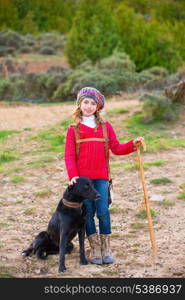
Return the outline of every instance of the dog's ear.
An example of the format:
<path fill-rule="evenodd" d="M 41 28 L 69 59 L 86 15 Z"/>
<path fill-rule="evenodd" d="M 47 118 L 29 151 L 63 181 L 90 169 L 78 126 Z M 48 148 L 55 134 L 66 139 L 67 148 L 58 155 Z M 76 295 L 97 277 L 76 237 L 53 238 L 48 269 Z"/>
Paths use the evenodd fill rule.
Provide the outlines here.
<path fill-rule="evenodd" d="M 69 186 L 68 184 L 68 190 L 70 191 L 74 188 L 74 184 L 70 184 Z"/>

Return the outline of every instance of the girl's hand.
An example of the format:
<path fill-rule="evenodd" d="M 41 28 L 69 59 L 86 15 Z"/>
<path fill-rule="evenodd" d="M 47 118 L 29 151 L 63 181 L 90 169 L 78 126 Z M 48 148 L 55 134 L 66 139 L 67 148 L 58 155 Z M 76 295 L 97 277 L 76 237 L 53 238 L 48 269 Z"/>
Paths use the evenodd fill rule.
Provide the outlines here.
<path fill-rule="evenodd" d="M 137 138 L 133 140 L 134 147 L 135 146 L 139 147 L 143 144 L 141 143 L 144 142 L 144 138 L 142 137 L 137 137 Z"/>
<path fill-rule="evenodd" d="M 76 176 L 72 178 L 70 182 L 70 185 L 72 185 L 77 182 L 75 181 L 80 177 L 78 176 Z"/>

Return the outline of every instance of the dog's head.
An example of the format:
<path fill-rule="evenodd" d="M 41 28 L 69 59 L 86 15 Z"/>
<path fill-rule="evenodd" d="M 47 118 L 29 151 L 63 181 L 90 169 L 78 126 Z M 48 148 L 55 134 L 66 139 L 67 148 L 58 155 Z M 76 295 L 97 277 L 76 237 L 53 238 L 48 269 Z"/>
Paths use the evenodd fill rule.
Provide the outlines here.
<path fill-rule="evenodd" d="M 92 182 L 89 178 L 85 177 L 79 177 L 76 182 L 76 183 L 73 184 L 68 186 L 68 187 L 64 193 L 64 198 L 69 199 L 70 201 L 69 196 L 72 200 L 73 197 L 77 199 L 78 202 L 87 199 L 92 200 L 96 200 L 100 198 L 100 194 L 98 193 L 94 187 Z"/>

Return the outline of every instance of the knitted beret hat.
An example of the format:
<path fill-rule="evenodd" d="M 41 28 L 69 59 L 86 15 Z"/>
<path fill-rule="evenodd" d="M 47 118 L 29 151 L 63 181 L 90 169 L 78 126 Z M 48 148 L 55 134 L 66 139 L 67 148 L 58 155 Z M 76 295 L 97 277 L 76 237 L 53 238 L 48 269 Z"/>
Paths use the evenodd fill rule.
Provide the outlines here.
<path fill-rule="evenodd" d="M 98 106 L 98 110 L 100 110 L 104 107 L 105 99 L 104 95 L 102 94 L 96 89 L 92 87 L 85 87 L 83 88 L 78 92 L 77 97 L 77 104 L 79 104 L 82 99 L 85 98 L 90 98 L 94 100 L 97 104 Z"/>

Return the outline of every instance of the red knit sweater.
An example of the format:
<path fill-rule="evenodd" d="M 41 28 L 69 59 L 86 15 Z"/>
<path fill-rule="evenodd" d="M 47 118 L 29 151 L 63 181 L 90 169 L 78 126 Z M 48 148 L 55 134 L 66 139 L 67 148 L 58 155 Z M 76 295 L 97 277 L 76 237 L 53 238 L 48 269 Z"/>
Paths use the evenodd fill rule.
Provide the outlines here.
<path fill-rule="evenodd" d="M 73 127 L 70 127 L 67 132 L 65 148 L 65 160 L 66 168 L 68 173 L 69 179 L 71 179 L 76 176 L 85 176 L 91 179 L 108 179 L 108 174 L 107 163 L 105 157 L 105 151 L 103 142 L 95 141 L 90 141 L 84 142 L 80 144 L 80 149 L 78 157 L 76 157 L 76 149 L 75 136 Z M 107 132 L 109 140 L 109 148 L 113 154 L 118 155 L 124 155 L 136 151 L 132 140 L 124 144 L 120 144 L 117 138 L 113 128 L 109 122 L 106 122 Z M 100 123 L 96 130 L 87 126 L 83 124 L 79 124 L 80 139 L 90 138 L 94 137 L 99 138 L 103 137 L 102 125 Z"/>

